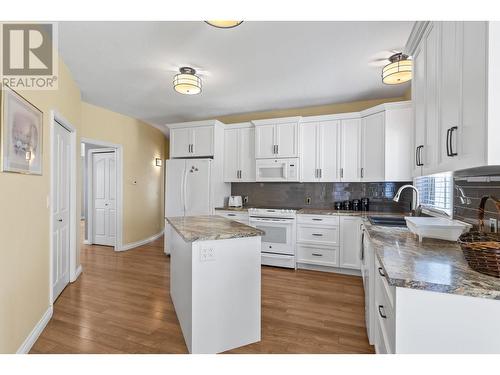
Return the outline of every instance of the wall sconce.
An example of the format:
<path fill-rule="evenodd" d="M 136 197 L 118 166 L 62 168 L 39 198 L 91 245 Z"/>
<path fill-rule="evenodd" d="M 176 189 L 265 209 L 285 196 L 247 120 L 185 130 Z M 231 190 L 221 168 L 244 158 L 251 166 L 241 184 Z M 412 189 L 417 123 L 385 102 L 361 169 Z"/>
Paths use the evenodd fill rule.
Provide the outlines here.
<path fill-rule="evenodd" d="M 155 164 L 157 167 L 161 167 L 162 165 L 162 159 L 158 158 L 155 158 Z"/>

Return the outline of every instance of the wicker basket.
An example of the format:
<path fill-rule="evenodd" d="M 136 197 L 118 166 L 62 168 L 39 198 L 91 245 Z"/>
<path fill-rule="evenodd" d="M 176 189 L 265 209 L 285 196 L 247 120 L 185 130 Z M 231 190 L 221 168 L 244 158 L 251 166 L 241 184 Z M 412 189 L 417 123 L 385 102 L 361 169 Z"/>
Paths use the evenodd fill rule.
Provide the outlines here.
<path fill-rule="evenodd" d="M 484 210 L 487 200 L 491 199 L 495 202 L 497 210 L 500 215 L 500 200 L 492 196 L 483 196 L 481 200 L 478 214 L 479 222 L 479 230 L 467 233 L 460 236 L 458 242 L 462 249 L 465 258 L 471 268 L 483 274 L 500 278 L 500 235 L 497 233 L 488 233 L 484 232 Z"/>

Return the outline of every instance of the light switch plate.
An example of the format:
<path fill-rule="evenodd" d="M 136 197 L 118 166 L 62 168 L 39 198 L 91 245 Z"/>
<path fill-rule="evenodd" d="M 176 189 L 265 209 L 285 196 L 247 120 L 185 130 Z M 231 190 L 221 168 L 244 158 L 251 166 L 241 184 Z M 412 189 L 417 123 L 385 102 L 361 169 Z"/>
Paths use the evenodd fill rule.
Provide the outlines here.
<path fill-rule="evenodd" d="M 215 249 L 210 247 L 201 247 L 200 252 L 200 262 L 214 261 L 215 259 Z"/>

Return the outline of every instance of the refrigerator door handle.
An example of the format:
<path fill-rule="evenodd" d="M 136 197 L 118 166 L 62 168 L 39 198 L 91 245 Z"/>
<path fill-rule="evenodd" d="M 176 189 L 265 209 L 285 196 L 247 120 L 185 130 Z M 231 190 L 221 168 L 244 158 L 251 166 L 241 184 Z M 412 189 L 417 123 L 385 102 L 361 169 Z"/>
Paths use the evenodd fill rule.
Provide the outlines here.
<path fill-rule="evenodd" d="M 187 181 L 188 170 L 187 165 L 184 170 L 184 173 L 182 181 L 182 200 L 184 211 L 184 215 L 186 215 L 187 205 L 187 199 L 186 195 L 187 195 L 186 189 Z"/>

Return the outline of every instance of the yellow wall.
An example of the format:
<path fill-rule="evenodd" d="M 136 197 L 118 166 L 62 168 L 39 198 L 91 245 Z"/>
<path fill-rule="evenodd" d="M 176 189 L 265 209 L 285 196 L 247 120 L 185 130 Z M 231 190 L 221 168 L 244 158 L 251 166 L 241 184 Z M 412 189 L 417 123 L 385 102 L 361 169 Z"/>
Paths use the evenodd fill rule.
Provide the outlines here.
<path fill-rule="evenodd" d="M 50 147 L 49 114 L 51 109 L 57 109 L 80 133 L 81 121 L 80 91 L 64 63 L 59 60 L 59 89 L 52 91 L 20 91 L 18 92 L 43 112 L 43 176 L 37 176 L 8 173 L 0 173 L 0 353 L 10 353 L 16 351 L 48 308 L 49 304 L 49 210 L 45 204 L 50 191 Z M 75 215 L 80 218 L 80 204 L 77 200 L 78 207 Z"/>
<path fill-rule="evenodd" d="M 317 106 L 298 108 L 249 113 L 220 116 L 216 119 L 226 124 L 246 122 L 253 120 L 265 119 L 295 116 L 309 116 L 333 114 L 355 112 L 370 108 L 383 103 L 398 101 L 409 100 L 404 97 L 395 97 L 397 98 L 392 98 L 368 100 L 343 103 L 339 103 Z"/>
<path fill-rule="evenodd" d="M 141 121 L 84 102 L 82 102 L 82 137 L 123 145 L 123 211 L 123 243 L 125 244 L 145 239 L 160 232 L 164 226 L 163 199 L 163 168 L 154 166 L 154 158 L 165 159 L 166 139 L 161 131 Z"/>

